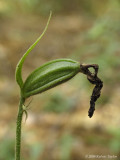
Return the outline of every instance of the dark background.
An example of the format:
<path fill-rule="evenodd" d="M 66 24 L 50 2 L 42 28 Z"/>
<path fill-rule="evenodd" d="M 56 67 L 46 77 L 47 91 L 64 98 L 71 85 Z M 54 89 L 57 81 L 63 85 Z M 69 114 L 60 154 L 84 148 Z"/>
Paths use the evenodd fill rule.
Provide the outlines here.
<path fill-rule="evenodd" d="M 46 24 L 51 9 L 53 13 L 47 32 L 34 50 L 30 54 L 24 64 L 23 69 L 23 77 L 26 78 L 29 73 L 42 64 L 51 60 L 59 58 L 70 58 L 78 61 L 81 63 L 95 63 L 99 65 L 99 75 L 104 83 L 104 87 L 102 90 L 102 94 L 96 105 L 96 110 L 94 116 L 90 119 L 88 116 L 88 112 L 90 97 L 94 86 L 88 82 L 85 75 L 79 74 L 71 80 L 57 87 L 39 95 L 34 96 L 28 112 L 28 118 L 25 123 L 25 117 L 23 118 L 22 133 L 22 159 L 29 160 L 72 160 L 97 159 L 97 156 L 106 156 L 105 159 L 109 159 L 109 156 L 116 156 L 111 159 L 120 159 L 120 73 L 120 0 L 33 0 L 0 0 L 0 160 L 14 160 L 15 127 L 19 98 L 19 88 L 15 81 L 15 67 L 20 58 L 28 48 L 38 37 L 42 32 Z M 27 105 L 32 98 L 27 100 Z"/>

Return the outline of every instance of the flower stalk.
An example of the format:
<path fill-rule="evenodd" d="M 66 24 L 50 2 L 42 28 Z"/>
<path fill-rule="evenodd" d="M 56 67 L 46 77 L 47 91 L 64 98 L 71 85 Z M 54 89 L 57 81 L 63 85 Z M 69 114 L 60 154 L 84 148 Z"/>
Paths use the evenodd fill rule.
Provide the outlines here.
<path fill-rule="evenodd" d="M 20 100 L 19 105 L 17 118 L 16 127 L 16 139 L 15 154 L 15 160 L 20 160 L 21 145 L 21 128 L 22 118 L 24 111 L 23 107 L 25 100 L 25 98 L 21 97 Z"/>

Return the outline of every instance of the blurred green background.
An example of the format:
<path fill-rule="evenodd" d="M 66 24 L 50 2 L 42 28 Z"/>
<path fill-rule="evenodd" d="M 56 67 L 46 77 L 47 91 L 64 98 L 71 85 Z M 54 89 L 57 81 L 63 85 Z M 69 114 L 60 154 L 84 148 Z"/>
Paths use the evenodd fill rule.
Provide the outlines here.
<path fill-rule="evenodd" d="M 35 49 L 31 53 L 25 63 L 23 73 L 24 79 L 33 70 L 45 62 L 58 58 L 71 58 L 82 63 L 96 63 L 100 65 L 99 74 L 104 83 L 104 87 L 102 90 L 102 94 L 96 105 L 96 110 L 94 115 L 90 120 L 88 114 L 89 102 L 93 87 L 87 80 L 85 75 L 79 74 L 71 80 L 63 84 L 40 95 L 34 96 L 28 112 L 29 116 L 25 124 L 25 117 L 23 117 L 22 152 L 22 159 L 29 160 L 71 160 L 98 159 L 94 156 L 106 156 L 106 160 L 110 156 L 116 156 L 111 159 L 120 159 L 120 74 L 120 4 L 120 0 L 46 0 L 0 0 L 0 160 L 14 160 L 15 129 L 16 117 L 19 98 L 19 89 L 15 81 L 14 75 L 17 62 L 30 45 L 34 42 L 43 30 L 51 9 L 53 13 L 47 32 Z M 28 104 L 31 98 L 25 103 Z"/>

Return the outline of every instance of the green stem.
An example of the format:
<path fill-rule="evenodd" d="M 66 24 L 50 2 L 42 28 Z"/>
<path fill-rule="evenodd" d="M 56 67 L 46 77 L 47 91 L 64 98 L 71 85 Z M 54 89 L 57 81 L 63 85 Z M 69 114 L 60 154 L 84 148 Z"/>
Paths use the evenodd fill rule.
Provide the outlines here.
<path fill-rule="evenodd" d="M 22 107 L 25 101 L 25 98 L 21 97 L 20 99 L 18 112 L 16 126 L 16 146 L 15 150 L 16 148 L 15 155 L 15 160 L 20 160 L 21 145 L 21 127 L 23 112 L 24 112 L 23 107 Z"/>

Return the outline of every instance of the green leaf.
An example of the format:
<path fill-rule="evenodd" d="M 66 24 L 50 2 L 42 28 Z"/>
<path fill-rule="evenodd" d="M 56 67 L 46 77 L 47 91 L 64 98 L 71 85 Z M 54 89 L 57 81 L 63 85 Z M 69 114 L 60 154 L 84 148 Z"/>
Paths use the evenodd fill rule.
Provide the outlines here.
<path fill-rule="evenodd" d="M 33 43 L 22 57 L 18 63 L 16 67 L 16 74 L 15 72 L 16 81 L 20 87 L 21 89 L 23 85 L 22 72 L 22 67 L 25 60 L 28 55 L 33 49 L 37 44 L 43 36 L 45 33 L 47 29 L 51 18 L 52 13 L 51 11 L 46 25 L 42 33 L 37 40 Z"/>

